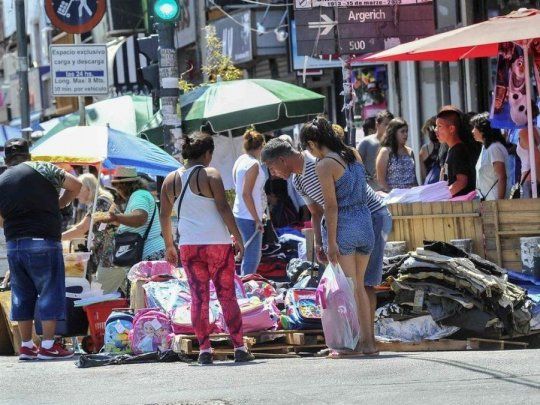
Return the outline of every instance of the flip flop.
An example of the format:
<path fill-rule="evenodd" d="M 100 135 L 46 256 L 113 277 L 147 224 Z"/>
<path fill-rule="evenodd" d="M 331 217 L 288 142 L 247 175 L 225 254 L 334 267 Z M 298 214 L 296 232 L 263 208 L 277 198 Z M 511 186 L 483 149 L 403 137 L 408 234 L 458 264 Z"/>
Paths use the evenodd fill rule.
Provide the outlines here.
<path fill-rule="evenodd" d="M 341 352 L 333 350 L 325 357 L 328 359 L 338 359 L 353 358 L 364 357 L 366 356 L 362 353 L 356 352 Z"/>
<path fill-rule="evenodd" d="M 375 357 L 380 355 L 380 351 L 378 350 L 376 350 L 372 352 L 362 352 L 363 355 L 367 357 Z"/>

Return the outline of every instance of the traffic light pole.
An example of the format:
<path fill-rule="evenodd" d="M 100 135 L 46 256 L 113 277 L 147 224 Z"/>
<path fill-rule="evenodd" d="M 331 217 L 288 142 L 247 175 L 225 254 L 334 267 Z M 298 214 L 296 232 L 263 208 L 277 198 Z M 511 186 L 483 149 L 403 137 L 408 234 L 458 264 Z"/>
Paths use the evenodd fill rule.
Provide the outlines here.
<path fill-rule="evenodd" d="M 176 52 L 174 44 L 174 24 L 160 22 L 156 24 L 156 30 L 158 34 L 159 78 L 160 76 L 159 94 L 163 119 L 163 129 L 164 149 L 173 155 L 177 154 L 180 149 L 179 142 L 182 136 L 180 114 L 178 110 L 179 87 L 178 86 L 178 69 L 176 57 Z"/>
<path fill-rule="evenodd" d="M 28 72 L 28 54 L 26 30 L 26 21 L 24 0 L 16 0 L 15 6 L 16 16 L 17 41 L 18 55 L 19 96 L 20 100 L 21 126 L 22 134 L 25 139 L 30 141 L 31 130 L 29 130 L 30 124 L 30 108 L 29 95 Z"/>

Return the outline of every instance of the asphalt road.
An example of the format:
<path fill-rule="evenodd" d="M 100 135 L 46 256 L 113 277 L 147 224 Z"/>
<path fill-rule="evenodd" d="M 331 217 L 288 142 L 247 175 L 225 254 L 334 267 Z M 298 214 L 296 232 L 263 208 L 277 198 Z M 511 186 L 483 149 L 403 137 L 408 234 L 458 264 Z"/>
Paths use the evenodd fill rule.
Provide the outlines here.
<path fill-rule="evenodd" d="M 540 404 L 540 350 L 523 350 L 479 352 L 385 353 L 378 358 L 335 360 L 316 358 L 259 360 L 245 365 L 223 362 L 204 367 L 182 363 L 124 365 L 82 369 L 75 368 L 73 361 L 20 363 L 15 357 L 0 357 L 0 404 L 217 404 L 436 404 Z"/>

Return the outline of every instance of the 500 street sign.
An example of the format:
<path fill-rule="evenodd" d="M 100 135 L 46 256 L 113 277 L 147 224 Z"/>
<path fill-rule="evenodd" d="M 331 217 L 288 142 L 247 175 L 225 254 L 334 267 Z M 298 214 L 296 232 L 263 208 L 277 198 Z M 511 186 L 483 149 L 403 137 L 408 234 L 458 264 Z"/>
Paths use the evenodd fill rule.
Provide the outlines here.
<path fill-rule="evenodd" d="M 335 1 L 297 0 L 295 14 L 297 30 L 297 43 L 299 55 L 315 56 L 322 54 L 364 54 L 388 49 L 399 44 L 435 34 L 434 8 L 432 0 L 373 0 Z"/>

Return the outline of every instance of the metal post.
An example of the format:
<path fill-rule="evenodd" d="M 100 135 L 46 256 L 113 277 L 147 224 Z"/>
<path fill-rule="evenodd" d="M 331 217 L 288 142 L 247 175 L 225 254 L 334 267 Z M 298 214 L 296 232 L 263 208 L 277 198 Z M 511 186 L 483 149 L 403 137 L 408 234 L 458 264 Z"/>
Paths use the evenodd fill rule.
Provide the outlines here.
<path fill-rule="evenodd" d="M 86 120 L 85 101 L 85 97 L 83 96 L 78 96 L 77 98 L 78 102 L 79 120 L 79 125 L 82 126 L 86 126 Z M 79 34 L 74 34 L 74 40 L 75 44 L 81 44 L 81 35 Z"/>
<path fill-rule="evenodd" d="M 530 75 L 529 48 L 531 41 L 529 40 L 524 42 L 522 46 L 524 52 L 525 70 L 526 75 L 525 78 L 527 102 L 527 116 L 528 130 L 529 152 L 530 165 L 531 169 L 530 175 L 531 185 L 531 190 L 532 198 L 538 198 L 537 181 L 537 176 L 535 160 L 535 154 L 537 151 L 534 140 L 534 130 L 532 112 L 532 91 Z"/>
<path fill-rule="evenodd" d="M 347 132 L 345 142 L 347 145 L 355 147 L 355 138 L 356 140 L 355 132 L 354 119 L 355 101 L 356 103 L 355 92 L 352 82 L 352 70 L 350 60 L 342 61 L 343 90 L 344 102 L 343 111 L 345 112 Z"/>
<path fill-rule="evenodd" d="M 174 24 L 160 23 L 155 24 L 158 35 L 159 69 L 160 85 L 159 91 L 163 120 L 163 129 L 164 149 L 168 152 L 173 155 L 177 154 L 179 149 L 179 142 L 182 136 L 180 115 L 178 109 L 179 88 L 178 85 L 178 68 L 174 43 Z"/>
<path fill-rule="evenodd" d="M 16 0 L 15 6 L 16 16 L 17 39 L 18 55 L 19 99 L 20 97 L 21 124 L 22 136 L 27 140 L 30 141 L 31 130 L 29 130 L 30 124 L 30 106 L 29 97 L 28 74 L 28 54 L 26 30 L 26 21 L 24 0 Z"/>

